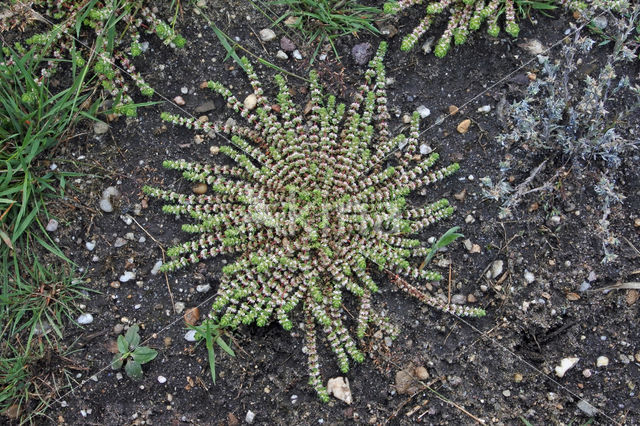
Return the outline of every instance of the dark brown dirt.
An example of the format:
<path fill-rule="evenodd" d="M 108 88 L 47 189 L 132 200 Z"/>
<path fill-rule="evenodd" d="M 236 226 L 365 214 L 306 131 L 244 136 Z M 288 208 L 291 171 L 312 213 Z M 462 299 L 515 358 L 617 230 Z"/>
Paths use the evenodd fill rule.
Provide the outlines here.
<path fill-rule="evenodd" d="M 618 262 L 604 266 L 597 221 L 601 218 L 600 202 L 593 189 L 595 164 L 586 172 L 569 167 L 554 181 L 554 192 L 531 193 L 515 211 L 515 220 L 498 220 L 499 204 L 483 198 L 479 177 L 499 178 L 499 163 L 508 154 L 514 157 L 513 181 L 521 183 L 546 156 L 521 146 L 501 147 L 493 138 L 504 128 L 495 110 L 500 100 L 520 100 L 527 83 L 526 72 L 537 72 L 537 60 L 499 81 L 533 58 L 508 36 L 492 39 L 481 30 L 442 60 L 418 51 L 401 53 L 399 35 L 391 39 L 386 61 L 388 76 L 396 80 L 390 89 L 389 107 L 404 115 L 424 103 L 433 113 L 423 121 L 424 139 L 446 162 L 459 161 L 462 169 L 456 176 L 413 197 L 416 204 L 447 196 L 457 209 L 453 218 L 423 234 L 425 240 L 456 225 L 482 252 L 470 255 L 460 240 L 434 260 L 446 277 L 451 271 L 451 293 L 469 297 L 489 313 L 484 318 L 463 320 L 429 309 L 394 289 L 384 276 L 378 277 L 382 289 L 376 300 L 402 332 L 390 347 L 371 335 L 364 342 L 370 357 L 347 373 L 355 401 L 349 406 L 338 400 L 323 405 L 308 384 L 300 330 L 289 333 L 276 326 L 242 328 L 233 334 L 234 359 L 217 350 L 217 384 L 211 383 L 205 347 L 184 341 L 185 327 L 180 315 L 173 313 L 169 287 L 175 301 L 207 310 L 225 259 L 217 259 L 164 276 L 149 274 L 164 248 L 187 238 L 174 218 L 161 213 L 158 200 L 146 200 L 140 188 L 146 184 L 185 190 L 189 187 L 178 174 L 161 168 L 163 159 L 209 160 L 210 139 L 199 145 L 194 142 L 195 132 L 161 122 L 161 111 L 180 112 L 168 103 L 140 109 L 138 117 L 111 122 L 109 133 L 97 137 L 90 128 L 60 150 L 59 163 L 89 175 L 76 181 L 75 211 L 63 206 L 53 207 L 61 222 L 58 238 L 67 255 L 82 268 L 92 292 L 85 307 L 96 319 L 83 329 L 70 324 L 66 332 L 70 360 L 87 369 L 74 378 L 73 391 L 55 402 L 48 413 L 52 423 L 83 424 L 242 424 L 249 409 L 256 414 L 254 424 L 471 424 L 480 419 L 495 424 L 564 424 L 583 424 L 591 418 L 576 406 L 582 398 L 602 411 L 594 416 L 597 424 L 640 423 L 639 379 L 640 329 L 637 325 L 639 303 L 628 290 L 578 292 L 580 285 L 591 277 L 591 290 L 638 279 L 640 236 L 634 222 L 640 210 L 640 180 L 637 157 L 626 158 L 617 184 L 627 200 L 613 209 L 610 229 L 621 239 Z M 196 116 L 195 107 L 211 100 L 215 105 L 208 118 L 218 120 L 231 116 L 219 97 L 198 87 L 204 79 L 225 82 L 241 100 L 248 92 L 248 82 L 241 69 L 230 60 L 206 22 L 186 4 L 179 31 L 189 40 L 186 49 L 174 51 L 149 38 L 150 48 L 136 65 L 159 95 L 185 97 L 185 110 Z M 307 74 L 304 62 L 276 60 L 277 41 L 261 44 L 256 35 L 269 22 L 249 4 L 209 0 L 208 14 L 227 33 L 250 51 L 299 75 Z M 160 355 L 144 367 L 144 378 L 137 383 L 107 368 L 111 356 L 108 343 L 116 339 L 114 325 L 141 323 L 141 334 Z M 380 39 L 366 34 L 340 39 L 336 45 L 344 61 L 327 65 L 322 79 L 336 90 L 354 88 L 367 67 L 356 65 L 349 55 L 352 45 L 367 40 L 375 47 Z M 547 47 L 560 39 L 569 22 L 566 17 L 540 19 L 538 24 L 523 23 L 520 39 L 538 38 Z M 395 373 L 409 366 L 425 366 L 430 376 L 414 395 L 396 393 Z M 114 185 L 123 193 L 113 214 L 101 213 L 97 203 L 104 188 Z M 321 348 L 322 374 L 325 379 L 341 375 L 329 349 Z M 560 379 L 553 370 L 565 357 L 579 357 L 578 364 Z M 273 96 L 273 69 L 255 65 L 268 94 Z M 496 259 L 504 262 L 504 272 L 495 279 L 484 278 L 484 272 Z M 439 125 L 433 123 L 452 104 L 465 107 Z M 299 102 L 305 103 L 304 82 L 289 77 Z M 137 279 L 112 287 L 124 270 L 135 270 Z M 405 33 L 417 22 L 418 16 L 399 19 L 400 34 Z M 473 121 L 468 134 L 456 133 L 457 124 L 467 117 Z M 132 232 L 135 239 L 116 249 L 115 239 Z M 606 46 L 594 50 L 591 60 L 600 62 L 610 47 Z M 205 294 L 195 292 L 196 285 L 210 283 L 213 289 Z M 608 367 L 595 367 L 598 356 L 608 356 Z M 561 164 L 552 163 L 544 176 L 551 177 Z M 130 213 L 136 221 L 128 226 L 120 217 Z M 637 62 L 628 68 L 630 79 L 639 72 Z M 475 110 L 488 103 L 492 108 L 488 115 Z M 140 203 L 149 205 L 137 216 L 132 213 Z M 85 248 L 85 241 L 97 241 L 92 253 Z M 446 279 L 434 291 L 448 292 Z M 525 282 L 524 273 L 530 271 L 536 281 Z M 393 129 L 399 128 L 402 120 L 394 116 Z M 548 222 L 553 215 L 561 217 L 558 224 Z M 168 379 L 163 385 L 156 381 L 159 374 Z M 433 31 L 442 32 L 445 23 L 439 23 Z M 463 201 L 452 197 L 465 190 Z M 308 59 L 312 48 L 301 52 Z M 476 221 L 464 223 L 469 214 Z"/>

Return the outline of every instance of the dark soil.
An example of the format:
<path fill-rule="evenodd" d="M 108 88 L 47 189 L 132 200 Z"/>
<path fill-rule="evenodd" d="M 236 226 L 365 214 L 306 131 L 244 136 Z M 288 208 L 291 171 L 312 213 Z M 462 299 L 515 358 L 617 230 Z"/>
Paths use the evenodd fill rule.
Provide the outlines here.
<path fill-rule="evenodd" d="M 230 87 L 241 101 L 249 92 L 248 79 L 232 60 L 222 60 L 227 55 L 207 23 L 186 4 L 179 30 L 189 40 L 186 49 L 172 50 L 149 36 L 150 49 L 135 64 L 156 92 L 170 100 L 179 94 L 187 101 L 183 111 L 168 103 L 140 109 L 138 117 L 111 121 L 108 134 L 94 135 L 91 125 L 73 141 L 61 146 L 56 160 L 64 168 L 89 174 L 75 182 L 77 190 L 66 203 L 51 207 L 62 223 L 56 237 L 67 255 L 83 269 L 91 292 L 84 311 L 94 314 L 95 321 L 83 328 L 71 324 L 66 331 L 67 357 L 78 370 L 73 370 L 73 391 L 55 401 L 49 412 L 51 422 L 68 424 L 242 424 L 248 411 L 255 413 L 254 424 L 473 424 L 477 419 L 496 424 L 584 424 L 593 416 L 597 424 L 640 424 L 640 327 L 637 326 L 639 302 L 631 289 L 606 292 L 591 290 L 638 279 L 640 237 L 633 220 L 640 216 L 640 178 L 637 157 L 624 158 L 616 188 L 627 197 L 624 204 L 613 206 L 610 229 L 621 240 L 616 263 L 602 265 L 602 241 L 598 231 L 602 203 L 593 189 L 600 164 L 583 169 L 568 167 L 554 179 L 553 191 L 534 192 L 514 212 L 515 220 L 498 219 L 499 204 L 483 198 L 479 177 L 500 178 L 499 162 L 510 155 L 514 185 L 524 181 L 547 156 L 524 145 L 502 147 L 493 138 L 503 129 L 498 103 L 521 99 L 528 81 L 526 73 L 538 73 L 538 61 L 517 45 L 530 37 L 539 39 L 547 47 L 559 40 L 569 25 L 568 17 L 540 18 L 537 26 L 523 21 L 519 41 L 506 36 L 492 39 L 483 30 L 473 35 L 467 44 L 453 48 L 444 60 L 416 51 L 400 52 L 400 36 L 389 39 L 387 74 L 396 81 L 389 90 L 389 107 L 395 113 L 391 129 L 400 129 L 402 116 L 424 103 L 433 112 L 423 122 L 423 140 L 441 155 L 442 164 L 460 161 L 461 171 L 443 184 L 430 187 L 412 198 L 417 205 L 447 196 L 457 209 L 453 218 L 421 235 L 426 240 L 456 225 L 482 252 L 470 254 L 460 240 L 433 260 L 446 278 L 451 274 L 450 291 L 487 310 L 484 319 L 461 319 L 428 308 L 395 289 L 385 276 L 379 276 L 378 306 L 400 327 L 400 336 L 388 348 L 380 338 L 368 336 L 363 343 L 370 357 L 347 373 L 354 400 L 351 406 L 332 398 L 331 402 L 322 404 L 308 382 L 302 332 L 295 327 L 291 334 L 275 324 L 263 328 L 245 327 L 232 334 L 235 359 L 217 350 L 217 382 L 212 384 L 204 345 L 196 346 L 184 339 L 185 325 L 182 316 L 173 312 L 172 300 L 207 313 L 222 267 L 229 259 L 218 258 L 165 276 L 149 274 L 161 250 L 190 237 L 180 230 L 180 222 L 161 212 L 161 202 L 145 198 L 140 188 L 146 184 L 188 192 L 189 185 L 176 173 L 161 168 L 163 159 L 211 160 L 210 144 L 222 141 L 204 137 L 204 143 L 196 144 L 196 132 L 161 122 L 161 111 L 180 112 L 199 116 L 194 108 L 213 100 L 215 107 L 208 119 L 223 121 L 231 115 L 218 95 L 198 87 L 205 80 L 218 80 Z M 209 1 L 208 13 L 226 34 L 238 39 L 248 50 L 298 75 L 307 76 L 308 62 L 276 58 L 279 36 L 274 42 L 260 43 L 258 30 L 269 26 L 267 19 L 245 2 Z M 136 382 L 108 368 L 117 325 L 140 324 L 142 337 L 159 352 L 158 358 L 144 366 L 144 379 Z M 350 56 L 351 47 L 366 40 L 375 48 L 380 40 L 368 34 L 339 39 L 336 47 L 342 56 L 342 64 L 333 60 L 330 52 L 321 73 L 324 83 L 347 102 L 351 88 L 361 81 L 366 66 L 358 66 Z M 396 392 L 396 375 L 401 369 L 424 366 L 431 376 L 407 395 Z M 117 186 L 122 195 L 114 213 L 103 213 L 97 205 L 104 187 Z M 341 375 L 327 346 L 321 347 L 322 373 L 325 379 Z M 268 95 L 273 96 L 275 71 L 253 61 Z M 420 17 L 420 7 L 395 23 L 401 35 L 411 30 Z M 576 366 L 561 378 L 554 371 L 564 357 L 580 358 Z M 289 77 L 298 102 L 306 104 L 306 82 Z M 504 272 L 488 280 L 484 273 L 496 259 L 504 262 Z M 553 159 L 538 180 L 541 184 L 565 164 Z M 609 46 L 595 48 L 588 60 L 598 65 L 609 51 Z M 440 124 L 434 124 L 452 103 L 462 108 Z M 473 121 L 468 134 L 458 134 L 455 126 L 466 117 Z M 577 407 L 582 398 L 601 411 L 592 416 Z M 136 280 L 116 284 L 125 270 L 136 271 Z M 115 239 L 133 232 L 133 239 L 116 249 Z M 638 60 L 626 70 L 632 80 L 638 73 Z M 211 283 L 210 293 L 197 293 L 196 285 Z M 433 292 L 450 292 L 447 278 Z M 606 355 L 608 367 L 597 367 L 595 359 Z M 491 113 L 477 113 L 478 106 L 491 105 Z M 136 220 L 128 226 L 121 217 L 129 213 Z M 441 34 L 446 23 L 437 23 L 433 34 Z M 314 46 L 301 50 L 305 58 L 311 57 Z M 536 279 L 528 283 L 524 277 L 528 270 Z M 91 253 L 84 242 L 97 241 Z M 588 281 L 590 291 L 578 291 Z M 160 384 L 156 377 L 166 376 L 166 383 Z"/>

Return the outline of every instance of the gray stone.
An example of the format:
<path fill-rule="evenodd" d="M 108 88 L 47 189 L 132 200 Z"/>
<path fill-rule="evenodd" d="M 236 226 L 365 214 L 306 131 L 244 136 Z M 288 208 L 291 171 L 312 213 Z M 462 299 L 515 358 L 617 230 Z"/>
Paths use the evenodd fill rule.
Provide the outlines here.
<path fill-rule="evenodd" d="M 211 111 L 215 109 L 215 105 L 213 101 L 207 101 L 200 105 L 195 108 L 195 112 L 198 113 L 205 113 Z"/>
<path fill-rule="evenodd" d="M 280 40 L 280 46 L 283 51 L 287 52 L 291 52 L 296 49 L 296 47 L 294 43 L 288 38 L 283 36 Z"/>
<path fill-rule="evenodd" d="M 93 126 L 94 132 L 96 135 L 100 135 L 105 133 L 109 130 L 109 126 L 108 124 L 101 121 L 96 121 Z"/>
<path fill-rule="evenodd" d="M 359 43 L 353 47 L 351 53 L 354 59 L 357 64 L 362 65 L 366 64 L 372 56 L 373 52 L 371 44 L 367 42 L 363 43 Z"/>

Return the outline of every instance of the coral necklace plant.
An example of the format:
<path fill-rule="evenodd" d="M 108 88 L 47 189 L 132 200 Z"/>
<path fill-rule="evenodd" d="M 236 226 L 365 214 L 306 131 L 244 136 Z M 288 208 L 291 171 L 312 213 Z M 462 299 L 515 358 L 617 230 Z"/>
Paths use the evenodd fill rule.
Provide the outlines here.
<path fill-rule="evenodd" d="M 228 121 L 223 126 L 164 113 L 162 119 L 191 128 L 230 135 L 227 145 L 220 147 L 220 152 L 233 160 L 236 166 L 194 163 L 182 160 L 164 162 L 165 167 L 182 171 L 186 179 L 207 184 L 212 193 L 200 195 L 185 195 L 168 190 L 144 187 L 145 193 L 169 202 L 163 209 L 167 213 L 192 216 L 194 223 L 183 224 L 183 230 L 196 234 L 196 239 L 172 248 L 169 253 L 174 259 L 162 266 L 167 272 L 222 254 L 237 254 L 235 262 L 225 266 L 211 314 L 220 325 L 233 327 L 254 323 L 261 327 L 276 319 L 286 331 L 293 328 L 291 316 L 301 309 L 304 318 L 305 344 L 311 384 L 323 400 L 329 399 L 320 375 L 317 348 L 318 328 L 329 343 L 343 373 L 349 369 L 349 358 L 358 362 L 365 359 L 354 338 L 363 338 L 370 324 L 393 334 L 393 329 L 382 315 L 372 308 L 372 298 L 378 291 L 378 285 L 372 278 L 370 269 L 378 269 L 391 275 L 396 286 L 425 303 L 458 315 L 485 315 L 482 309 L 452 305 L 425 292 L 422 288 L 425 281 L 440 280 L 440 274 L 415 267 L 409 259 L 428 255 L 429 250 L 415 236 L 426 227 L 452 214 L 453 209 L 445 198 L 423 207 L 411 207 L 405 198 L 412 190 L 441 180 L 459 169 L 457 164 L 431 170 L 439 155 L 422 156 L 418 154 L 419 114 L 414 114 L 409 134 L 389 135 L 383 57 L 387 46 L 383 42 L 371 63 L 352 103 L 348 106 L 336 103 L 335 96 L 324 97 L 315 72 L 310 73 L 311 110 L 305 115 L 293 103 L 283 77 L 278 75 L 275 79 L 279 87 L 276 107 L 267 100 L 255 73 L 247 60 L 242 60 L 257 99 L 257 109 L 249 110 L 221 84 L 209 82 L 208 86 L 226 99 L 229 106 L 249 122 L 247 128 Z M 343 307 L 344 298 L 350 298 L 359 306 L 352 333 Z"/>

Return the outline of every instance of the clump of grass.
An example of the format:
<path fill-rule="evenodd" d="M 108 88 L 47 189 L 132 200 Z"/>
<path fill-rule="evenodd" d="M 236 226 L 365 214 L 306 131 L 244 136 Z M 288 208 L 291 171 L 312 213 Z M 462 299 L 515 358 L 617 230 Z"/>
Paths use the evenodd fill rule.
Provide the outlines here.
<path fill-rule="evenodd" d="M 46 30 L 27 38 L 26 44 L 37 49 L 41 59 L 47 57 L 52 58 L 44 62 L 36 77 L 36 81 L 41 84 L 60 72 L 61 58 L 73 61 L 79 68 L 89 61 L 94 75 L 103 89 L 105 96 L 112 101 L 111 113 L 117 115 L 134 116 L 138 106 L 132 99 L 128 81 L 130 77 L 143 96 L 150 98 L 155 92 L 133 65 L 133 59 L 143 53 L 147 44 L 142 41 L 141 33 L 153 33 L 165 44 L 177 47 L 183 47 L 186 40 L 175 31 L 176 14 L 170 24 L 160 18 L 152 11 L 153 2 L 145 0 L 117 0 L 63 1 L 35 0 L 28 6 L 23 5 L 15 6 L 0 21 L 0 31 L 16 27 L 24 29 L 26 23 L 34 20 L 45 21 Z M 100 54 L 90 58 L 90 46 L 80 44 L 79 39 L 88 40 Z M 23 47 L 18 44 L 17 49 L 24 52 Z M 176 5 L 176 12 L 179 5 L 179 1 Z"/>
<path fill-rule="evenodd" d="M 354 0 L 276 0 L 269 3 L 269 7 L 276 6 L 286 7 L 286 11 L 275 21 L 276 25 L 282 22 L 288 26 L 299 31 L 307 44 L 317 43 L 316 53 L 326 41 L 330 44 L 336 56 L 339 57 L 335 44 L 335 39 L 349 34 L 356 35 L 363 32 L 377 34 L 378 30 L 373 24 L 374 19 L 380 15 L 382 11 L 375 7 L 363 5 Z"/>
<path fill-rule="evenodd" d="M 56 93 L 51 92 L 47 86 L 38 82 L 37 75 L 40 64 L 33 50 L 18 52 L 5 47 L 0 52 L 0 271 L 0 320 L 1 328 L 0 360 L 0 413 L 30 416 L 24 410 L 28 406 L 37 410 L 47 406 L 43 399 L 49 394 L 41 391 L 34 375 L 41 374 L 32 367 L 51 348 L 56 351 L 56 340 L 62 336 L 63 323 L 74 313 L 75 301 L 82 296 L 82 288 L 79 281 L 75 280 L 72 266 L 44 229 L 49 216 L 46 205 L 48 199 L 64 193 L 70 174 L 46 167 L 41 160 L 42 154 L 70 135 L 79 117 L 94 114 L 97 104 L 85 111 L 79 110 L 88 97 L 83 91 L 88 71 L 88 66 L 79 67 L 72 61 L 69 66 L 72 85 Z"/>

